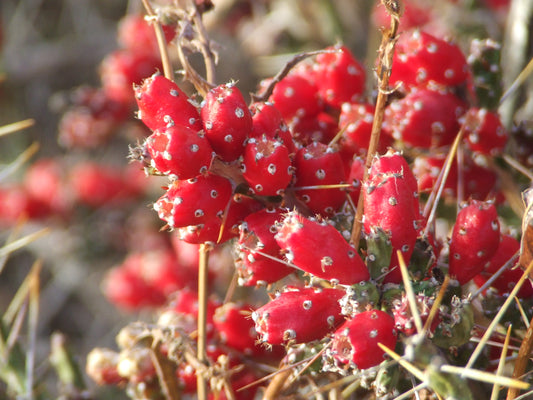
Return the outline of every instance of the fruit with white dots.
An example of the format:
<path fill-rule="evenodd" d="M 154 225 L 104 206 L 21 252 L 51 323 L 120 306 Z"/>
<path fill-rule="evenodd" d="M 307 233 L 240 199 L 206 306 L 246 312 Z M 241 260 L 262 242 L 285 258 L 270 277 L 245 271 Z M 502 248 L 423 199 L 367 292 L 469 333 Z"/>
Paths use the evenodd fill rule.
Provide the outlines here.
<path fill-rule="evenodd" d="M 455 224 L 452 231 L 449 252 L 449 275 L 453 278 L 457 279 L 461 285 L 466 283 L 483 270 L 486 264 L 496 252 L 499 246 L 500 238 L 500 226 L 497 213 L 496 208 L 493 202 L 485 201 L 471 200 L 458 213 Z"/>
<path fill-rule="evenodd" d="M 216 219 L 221 219 L 227 206 L 231 199 L 232 195 L 232 185 L 229 180 L 220 176 L 212 174 L 198 176 L 187 180 L 181 180 L 172 182 L 166 193 L 158 199 L 154 205 L 154 208 L 162 220 L 166 221 L 169 228 L 178 228 L 193 225 L 203 224 Z"/>
<path fill-rule="evenodd" d="M 333 215 L 344 203 L 346 199 L 346 192 L 338 188 L 328 188 L 327 185 L 335 185 L 344 183 L 345 179 L 344 167 L 342 159 L 338 152 L 322 143 L 314 142 L 302 148 L 296 153 L 293 164 L 295 168 L 295 180 L 294 187 L 297 197 L 308 207 L 311 212 L 327 216 Z M 322 188 L 319 186 L 327 186 Z"/>
<path fill-rule="evenodd" d="M 273 283 L 296 271 L 285 264 L 282 260 L 281 248 L 273 238 L 277 232 L 276 223 L 283 218 L 284 209 L 266 208 L 250 214 L 246 217 L 240 227 L 240 234 L 238 242 L 236 244 L 236 249 L 239 253 L 239 257 L 236 264 L 237 271 L 239 275 L 239 284 L 244 286 L 267 285 Z"/>
<path fill-rule="evenodd" d="M 175 125 L 155 130 L 145 141 L 143 147 L 150 157 L 150 166 L 156 169 L 159 173 L 170 176 L 175 179 L 183 180 L 193 178 L 198 175 L 207 173 L 212 161 L 214 154 L 209 142 L 206 138 L 202 131 L 197 131 L 183 125 Z"/>
<path fill-rule="evenodd" d="M 431 84 L 454 87 L 466 83 L 469 76 L 469 67 L 462 51 L 456 44 L 441 39 L 419 30 L 415 30 L 402 36 L 397 45 L 393 60 L 394 67 L 390 77 L 390 85 L 395 86 L 401 84 L 407 90 L 416 87 L 425 87 Z"/>
<path fill-rule="evenodd" d="M 292 164 L 288 148 L 281 141 L 264 136 L 261 138 L 250 138 L 245 147 L 243 159 L 241 166 L 243 176 L 249 185 L 251 192 L 260 195 L 269 196 L 273 196 L 281 194 L 291 181 L 293 173 Z"/>
<path fill-rule="evenodd" d="M 503 125 L 499 116 L 496 112 L 482 108 L 472 107 L 467 112 L 460 120 L 463 123 L 465 140 L 469 148 L 474 152 L 494 156 L 501 154 L 507 142 L 508 137 L 508 133 Z"/>
<path fill-rule="evenodd" d="M 316 277 L 345 285 L 352 285 L 369 279 L 369 272 L 356 250 L 343 238 L 342 234 L 326 221 L 319 222 L 315 219 L 306 218 L 294 211 L 288 212 L 279 226 L 275 239 L 283 250 L 287 260 L 298 268 Z"/>
<path fill-rule="evenodd" d="M 349 365 L 355 368 L 362 369 L 366 369 L 377 365 L 384 361 L 385 352 L 377 345 L 380 343 L 393 351 L 397 341 L 397 336 L 394 318 L 388 314 L 379 310 L 370 310 L 357 314 L 338 328 L 334 335 L 331 353 L 336 361 L 342 365 Z"/>
<path fill-rule="evenodd" d="M 321 339 L 329 332 L 333 331 L 344 319 L 341 313 L 341 308 L 338 301 L 344 294 L 344 290 L 328 288 L 288 288 L 282 292 L 278 292 L 275 298 L 252 313 L 252 317 L 255 323 L 255 327 L 261 341 L 271 344 L 296 343 L 306 343 Z"/>
<path fill-rule="evenodd" d="M 382 157 L 375 158 L 367 180 L 363 186 L 364 206 L 364 231 L 368 236 L 378 229 L 385 232 L 390 240 L 392 247 L 391 263 L 387 269 L 383 271 L 384 282 L 398 283 L 402 280 L 397 253 L 399 249 L 407 265 L 414 248 L 419 229 L 420 212 L 418 202 L 417 183 L 405 159 L 398 153 L 390 153 Z"/>
<path fill-rule="evenodd" d="M 295 152 L 295 146 L 289 129 L 280 112 L 273 103 L 267 102 L 255 102 L 250 107 L 250 111 L 252 115 L 252 130 L 249 136 L 251 138 L 261 138 L 265 136 L 268 138 L 277 139 L 281 141 L 288 149 L 291 154 Z"/>
<path fill-rule="evenodd" d="M 145 125 L 154 130 L 177 125 L 182 125 L 198 131 L 202 129 L 200 115 L 196 107 L 190 100 L 188 96 L 181 90 L 177 84 L 158 73 L 157 73 L 142 81 L 141 85 L 134 87 L 135 97 L 139 109 L 137 116 Z"/>
<path fill-rule="evenodd" d="M 385 111 L 384 126 L 388 129 L 395 140 L 406 146 L 411 147 L 427 149 L 449 145 L 452 143 L 460 127 L 458 119 L 465 111 L 465 105 L 463 101 L 450 92 L 431 90 L 423 88 L 411 90 L 404 98 L 393 101 Z"/>
<path fill-rule="evenodd" d="M 314 67 L 314 71 L 317 77 L 316 80 L 319 94 L 326 104 L 339 109 L 341 105 L 346 102 L 354 102 L 359 100 L 364 92 L 366 74 L 363 66 L 354 56 L 346 46 L 336 46 L 325 48 L 327 52 L 317 55 Z"/>
<path fill-rule="evenodd" d="M 295 69 L 275 85 L 273 92 L 269 99 L 281 113 L 286 122 L 289 123 L 295 118 L 310 117 L 319 113 L 322 108 L 321 101 L 318 95 L 318 89 L 314 81 L 310 77 L 308 71 L 302 68 Z M 261 85 L 264 86 L 269 82 L 264 80 Z"/>
<path fill-rule="evenodd" d="M 235 160 L 243 154 L 245 142 L 252 129 L 252 117 L 241 92 L 233 82 L 220 85 L 212 89 L 207 93 L 200 112 L 203 125 L 206 136 L 214 150 L 221 159 L 226 162 L 230 162 Z"/>

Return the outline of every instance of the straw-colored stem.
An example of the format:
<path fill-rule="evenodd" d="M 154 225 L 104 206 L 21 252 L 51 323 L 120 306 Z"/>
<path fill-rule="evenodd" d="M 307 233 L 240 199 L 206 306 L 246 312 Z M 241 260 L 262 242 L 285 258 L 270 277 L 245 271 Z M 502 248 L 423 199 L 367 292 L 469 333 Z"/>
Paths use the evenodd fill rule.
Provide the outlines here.
<path fill-rule="evenodd" d="M 174 73 L 170 59 L 169 55 L 166 41 L 164 33 L 161 25 L 154 10 L 150 4 L 148 0 L 142 0 L 144 6 L 148 14 L 153 20 L 153 24 L 160 53 L 163 69 L 164 75 L 168 80 L 174 81 Z"/>
<path fill-rule="evenodd" d="M 199 265 L 198 288 L 198 327 L 197 350 L 197 357 L 199 362 L 203 364 L 207 363 L 206 347 L 207 337 L 206 333 L 207 327 L 207 311 L 208 289 L 208 256 L 210 248 L 207 244 L 201 244 L 199 250 Z M 207 400 L 207 381 L 205 376 L 199 371 L 197 371 L 197 390 L 198 400 Z"/>
<path fill-rule="evenodd" d="M 391 15 L 391 27 L 383 31 L 379 54 L 379 60 L 377 72 L 378 78 L 378 93 L 370 140 L 366 159 L 363 180 L 363 184 L 367 181 L 369 172 L 373 159 L 378 147 L 383 120 L 388 97 L 390 93 L 389 86 L 389 80 L 392 69 L 392 62 L 396 43 L 398 39 L 398 32 L 399 20 L 397 16 Z M 362 228 L 362 222 L 364 202 L 363 201 L 364 196 L 360 195 L 358 200 L 357 207 L 351 238 L 352 244 L 358 244 Z"/>
<path fill-rule="evenodd" d="M 530 355 L 533 349 L 533 319 L 532 319 L 524 337 L 521 344 L 520 348 L 518 352 L 518 357 L 515 363 L 513 372 L 512 377 L 517 379 L 523 375 L 525 371 L 530 358 Z M 513 400 L 519 395 L 519 390 L 515 388 L 509 388 L 507 395 L 506 400 Z"/>

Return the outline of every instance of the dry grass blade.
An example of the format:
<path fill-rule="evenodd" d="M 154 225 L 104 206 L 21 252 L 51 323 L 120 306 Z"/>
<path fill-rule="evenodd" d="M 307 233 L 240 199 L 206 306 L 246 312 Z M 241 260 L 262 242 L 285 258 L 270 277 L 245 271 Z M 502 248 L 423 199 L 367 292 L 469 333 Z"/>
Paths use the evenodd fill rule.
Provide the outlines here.
<path fill-rule="evenodd" d="M 441 372 L 459 375 L 466 378 L 483 382 L 501 385 L 513 388 L 522 389 L 527 389 L 531 386 L 528 383 L 515 379 L 496 375 L 494 374 L 479 370 L 449 365 L 443 365 L 439 368 Z"/>
<path fill-rule="evenodd" d="M 39 312 L 40 282 L 39 274 L 43 263 L 38 260 L 34 265 L 28 277 L 29 299 L 28 324 L 28 346 L 26 352 L 26 398 L 30 400 L 34 398 L 33 394 L 36 347 Z"/>
<path fill-rule="evenodd" d="M 500 100 L 500 105 L 514 92 L 524 83 L 533 72 L 533 59 L 532 57 L 526 66 L 520 73 L 510 87 L 506 91 L 502 96 Z"/>
<path fill-rule="evenodd" d="M 518 309 L 521 315 L 522 320 L 527 329 L 528 328 L 529 328 L 530 323 L 528 319 L 525 311 L 519 299 L 515 296 L 515 298 L 514 298 Z"/>
<path fill-rule="evenodd" d="M 49 228 L 45 228 L 33 233 L 25 236 L 19 239 L 13 241 L 6 244 L 0 248 L 0 258 L 5 256 L 19 249 L 24 247 L 30 243 L 38 239 L 43 236 L 49 232 Z"/>
<path fill-rule="evenodd" d="M 404 285 L 405 290 L 409 305 L 411 313 L 414 319 L 415 326 L 418 334 L 422 334 L 424 330 L 421 317 L 418 309 L 415 294 L 411 282 L 407 268 L 402 252 L 399 250 L 397 250 L 397 256 Z"/>
<path fill-rule="evenodd" d="M 36 346 L 37 325 L 39 312 L 39 275 L 41 267 L 41 261 L 36 261 L 9 305 L 0 322 L 0 369 L 0 377 L 13 392 L 28 399 L 33 399 L 34 373 Z M 24 354 L 19 344 L 20 332 L 25 316 L 29 316 L 27 322 L 28 332 L 28 348 Z"/>
<path fill-rule="evenodd" d="M 432 225 L 435 217 L 438 204 L 444 190 L 445 184 L 450 171 L 455 156 L 463 135 L 464 129 L 464 125 L 463 125 L 457 135 L 447 156 L 444 166 L 439 175 L 437 187 L 437 191 L 432 191 L 425 206 L 423 213 L 424 217 L 427 217 L 425 232 L 426 236 L 428 235 L 428 231 Z"/>
<path fill-rule="evenodd" d="M 515 363 L 513 372 L 512 376 L 516 379 L 522 376 L 525 371 L 530 358 L 531 352 L 533 349 L 533 319 L 532 319 L 521 344 L 520 348 L 518 352 L 518 357 Z M 518 390 L 514 388 L 509 388 L 507 395 L 507 400 L 514 400 L 518 394 Z"/>
<path fill-rule="evenodd" d="M 489 325 L 483 336 L 470 357 L 468 363 L 466 364 L 465 369 L 470 370 L 472 366 L 475 362 L 481 353 L 486 343 L 489 339 L 494 331 L 496 327 L 503 315 L 507 310 L 517 293 L 524 283 L 526 279 L 528 279 L 529 274 L 533 269 L 533 260 L 517 283 L 500 309 Z"/>
<path fill-rule="evenodd" d="M 0 136 L 4 136 L 21 130 L 26 129 L 34 125 L 35 121 L 32 119 L 28 119 L 24 120 L 13 123 L 6 125 L 0 126 Z"/>
<path fill-rule="evenodd" d="M 14 227 L 9 234 L 4 245 L 11 243 L 16 240 L 17 237 L 23 225 L 24 221 L 19 221 L 19 223 L 14 226 Z M 9 253 L 2 256 L 0 258 L 0 274 L 1 274 L 9 258 Z"/>
<path fill-rule="evenodd" d="M 412 364 L 404 359 L 398 354 L 384 345 L 378 342 L 378 346 L 394 360 L 396 361 L 404 368 L 418 379 L 422 381 L 426 381 L 426 376 L 424 372 L 416 367 Z"/>
<path fill-rule="evenodd" d="M 450 280 L 449 275 L 446 275 L 443 283 L 431 308 L 427 319 L 426 320 L 423 330 L 423 332 L 427 332 L 431 326 L 435 317 L 438 314 L 440 306 L 446 292 Z"/>
<path fill-rule="evenodd" d="M 32 157 L 35 155 L 39 148 L 39 143 L 34 142 L 13 161 L 8 165 L 0 171 L 0 182 L 2 181 L 17 170 Z"/>
<path fill-rule="evenodd" d="M 423 382 L 409 390 L 405 392 L 401 395 L 397 397 L 394 398 L 394 400 L 401 400 L 408 399 L 412 398 L 412 395 L 416 395 L 418 391 L 428 387 L 428 383 L 427 382 Z"/>
<path fill-rule="evenodd" d="M 512 326 L 509 326 L 507 332 L 500 357 L 499 364 L 496 373 L 497 377 L 502 375 L 505 364 L 506 357 L 508 349 Z M 491 400 L 497 400 L 499 394 L 500 388 L 500 384 L 494 384 L 491 395 Z"/>
<path fill-rule="evenodd" d="M 33 271 L 40 270 L 41 264 L 38 260 L 32 267 L 29 273 L 19 287 L 19 288 L 13 297 L 7 309 L 2 316 L 2 320 L 3 324 L 7 325 L 11 325 L 16 317 L 17 314 L 22 307 L 26 300 L 30 294 L 33 274 L 38 273 Z"/>
<path fill-rule="evenodd" d="M 519 251 L 518 251 L 487 280 L 476 292 L 471 295 L 471 300 L 476 298 L 488 288 L 489 288 L 496 279 L 504 272 L 509 269 L 513 266 L 519 255 Z"/>

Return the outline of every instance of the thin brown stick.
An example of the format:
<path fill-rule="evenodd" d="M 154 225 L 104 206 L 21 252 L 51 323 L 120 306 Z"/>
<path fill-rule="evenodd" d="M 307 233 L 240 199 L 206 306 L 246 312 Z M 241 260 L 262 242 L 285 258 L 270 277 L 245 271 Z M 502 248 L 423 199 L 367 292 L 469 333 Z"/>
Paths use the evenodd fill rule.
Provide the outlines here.
<path fill-rule="evenodd" d="M 159 384 L 166 400 L 181 400 L 181 392 L 176 377 L 173 363 L 161 353 L 161 341 L 154 339 L 150 351 L 151 358 L 158 377 Z"/>
<path fill-rule="evenodd" d="M 153 24 L 160 53 L 163 69 L 164 75 L 168 80 L 174 81 L 175 77 L 169 55 L 166 41 L 164 33 L 161 24 L 158 19 L 156 13 L 150 4 L 149 0 L 142 0 L 144 6 L 148 15 Z"/>
<path fill-rule="evenodd" d="M 212 85 L 216 85 L 216 55 L 213 51 L 211 47 L 210 41 L 202 19 L 202 15 L 195 1 L 192 1 L 193 9 L 192 21 L 197 29 L 200 46 L 200 50 L 203 56 L 206 71 L 206 81 Z"/>
<path fill-rule="evenodd" d="M 199 250 L 199 265 L 198 288 L 198 327 L 197 350 L 197 358 L 200 363 L 206 364 L 207 360 L 206 349 L 207 341 L 207 337 L 206 333 L 207 329 L 207 309 L 208 287 L 208 272 L 207 268 L 208 264 L 208 255 L 211 248 L 205 243 L 200 245 Z M 197 390 L 198 400 L 207 400 L 207 382 L 206 378 L 202 372 L 197 370 Z"/>
<path fill-rule="evenodd" d="M 257 102 L 263 102 L 268 100 L 274 89 L 276 84 L 277 84 L 285 77 L 286 77 L 291 70 L 293 68 L 300 62 L 309 57 L 325 53 L 333 53 L 338 50 L 317 50 L 319 51 L 304 52 L 297 54 L 291 59 L 286 63 L 282 70 L 277 73 L 272 79 L 266 89 L 260 94 L 255 93 L 251 94 L 252 103 Z"/>
<path fill-rule="evenodd" d="M 274 400 L 279 398 L 279 394 L 282 390 L 285 384 L 291 375 L 292 373 L 292 367 L 286 370 L 275 375 L 270 383 L 266 389 L 262 400 Z"/>
<path fill-rule="evenodd" d="M 379 50 L 379 61 L 377 70 L 378 82 L 378 93 L 375 112 L 365 166 L 363 180 L 363 185 L 367 180 L 373 159 L 378 147 L 385 109 L 388 97 L 390 93 L 389 86 L 389 80 L 392 69 L 392 62 L 396 43 L 398 39 L 399 16 L 390 10 L 390 7 L 385 4 L 389 13 L 391 14 L 391 27 L 383 31 L 381 44 Z M 352 230 L 351 243 L 357 246 L 361 233 L 364 202 L 363 200 L 364 196 L 360 195 L 358 200 L 356 213 Z M 394 9 L 401 9 L 401 2 L 396 0 Z"/>

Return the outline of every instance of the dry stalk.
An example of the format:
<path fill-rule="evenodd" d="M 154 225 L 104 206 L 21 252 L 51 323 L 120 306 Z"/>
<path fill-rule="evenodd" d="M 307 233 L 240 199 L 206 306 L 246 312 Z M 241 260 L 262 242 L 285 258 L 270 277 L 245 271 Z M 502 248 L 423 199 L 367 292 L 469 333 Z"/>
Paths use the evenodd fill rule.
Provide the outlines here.
<path fill-rule="evenodd" d="M 328 53 L 333 53 L 337 50 L 319 50 L 317 51 L 305 52 L 297 54 L 286 63 L 282 70 L 279 71 L 272 79 L 266 89 L 259 94 L 251 94 L 251 99 L 252 103 L 257 102 L 266 102 L 273 92 L 275 87 L 282 79 L 286 77 L 291 70 L 300 62 L 309 57 L 321 54 Z"/>
<path fill-rule="evenodd" d="M 206 365 L 207 361 L 206 349 L 207 341 L 207 311 L 208 289 L 208 255 L 211 248 L 208 244 L 205 243 L 200 245 L 199 252 L 199 265 L 198 288 L 198 327 L 197 350 L 197 358 L 200 363 Z M 207 400 L 207 379 L 201 372 L 197 370 L 197 388 L 198 400 Z"/>
<path fill-rule="evenodd" d="M 369 172 L 373 159 L 378 147 L 385 109 L 388 97 L 390 93 L 389 86 L 389 80 L 392 69 L 393 56 L 398 37 L 399 20 L 403 10 L 402 3 L 400 0 L 384 0 L 382 1 L 391 17 L 391 27 L 382 31 L 382 39 L 379 50 L 377 71 L 378 83 L 378 92 L 374 117 L 363 177 L 363 184 L 367 181 Z M 363 206 L 364 208 L 363 200 L 364 196 L 360 195 L 358 200 L 357 207 L 351 238 L 351 242 L 356 245 L 358 244 L 362 228 Z"/>
<path fill-rule="evenodd" d="M 142 1 L 150 20 L 152 21 L 154 28 L 160 53 L 162 63 L 164 75 L 168 80 L 174 81 L 174 73 L 170 59 L 166 42 L 165 36 L 160 22 L 156 13 L 150 4 L 149 0 L 142 0 Z"/>
<path fill-rule="evenodd" d="M 523 339 L 518 353 L 518 357 L 515 363 L 513 372 L 512 377 L 515 379 L 519 379 L 523 375 L 525 371 L 530 358 L 530 355 L 533 349 L 533 319 L 532 319 L 526 332 L 524 339 Z M 509 388 L 507 395 L 506 400 L 514 400 L 517 396 L 519 394 L 519 390 L 515 388 Z"/>

